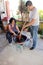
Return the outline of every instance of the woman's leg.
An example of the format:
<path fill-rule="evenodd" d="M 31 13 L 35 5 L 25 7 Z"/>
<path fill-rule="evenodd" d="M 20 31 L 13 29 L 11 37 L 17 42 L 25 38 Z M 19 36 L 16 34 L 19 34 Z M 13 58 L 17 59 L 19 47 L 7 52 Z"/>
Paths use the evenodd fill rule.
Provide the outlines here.
<path fill-rule="evenodd" d="M 6 34 L 6 38 L 10 44 L 12 41 L 12 36 L 10 32 L 7 32 Z"/>

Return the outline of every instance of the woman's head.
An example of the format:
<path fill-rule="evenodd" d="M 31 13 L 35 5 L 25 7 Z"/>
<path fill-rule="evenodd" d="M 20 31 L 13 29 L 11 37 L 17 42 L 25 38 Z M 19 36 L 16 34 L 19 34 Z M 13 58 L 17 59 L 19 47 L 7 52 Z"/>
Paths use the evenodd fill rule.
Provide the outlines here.
<path fill-rule="evenodd" d="M 11 24 L 15 24 L 16 23 L 16 19 L 14 18 L 10 18 L 9 23 Z"/>

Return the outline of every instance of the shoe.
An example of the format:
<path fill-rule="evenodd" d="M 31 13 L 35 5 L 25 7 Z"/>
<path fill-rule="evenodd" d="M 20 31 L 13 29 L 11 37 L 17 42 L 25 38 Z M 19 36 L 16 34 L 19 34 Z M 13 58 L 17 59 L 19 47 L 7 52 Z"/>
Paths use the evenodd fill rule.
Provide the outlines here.
<path fill-rule="evenodd" d="M 31 47 L 30 50 L 33 50 L 34 48 L 35 47 Z"/>

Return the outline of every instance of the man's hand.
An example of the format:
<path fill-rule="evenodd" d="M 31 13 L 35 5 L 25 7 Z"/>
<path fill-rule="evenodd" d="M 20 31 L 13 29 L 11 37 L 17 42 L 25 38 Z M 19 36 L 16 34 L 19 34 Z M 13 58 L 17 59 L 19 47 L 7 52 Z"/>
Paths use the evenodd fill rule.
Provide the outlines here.
<path fill-rule="evenodd" d="M 23 26 L 23 31 L 26 27 L 27 26 Z"/>
<path fill-rule="evenodd" d="M 18 31 L 18 34 L 20 34 L 20 31 Z"/>

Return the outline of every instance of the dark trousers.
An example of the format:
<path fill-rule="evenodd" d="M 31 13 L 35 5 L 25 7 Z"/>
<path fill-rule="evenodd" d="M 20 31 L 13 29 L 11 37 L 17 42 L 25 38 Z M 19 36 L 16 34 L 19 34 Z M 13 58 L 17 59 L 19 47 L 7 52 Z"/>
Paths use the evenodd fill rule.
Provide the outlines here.
<path fill-rule="evenodd" d="M 6 38 L 10 44 L 12 41 L 12 36 L 13 38 L 13 40 L 16 41 L 16 36 L 14 36 L 14 38 L 12 33 L 8 32 L 6 34 Z M 18 34 L 17 30 L 15 33 Z"/>
<path fill-rule="evenodd" d="M 9 32 L 6 33 L 6 38 L 10 44 L 12 41 L 12 34 Z"/>

